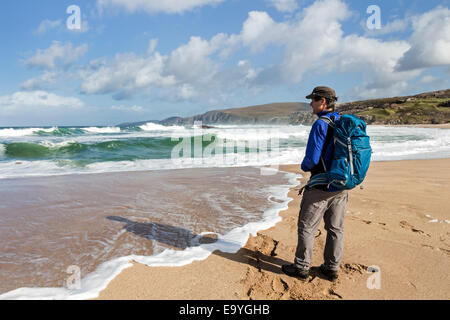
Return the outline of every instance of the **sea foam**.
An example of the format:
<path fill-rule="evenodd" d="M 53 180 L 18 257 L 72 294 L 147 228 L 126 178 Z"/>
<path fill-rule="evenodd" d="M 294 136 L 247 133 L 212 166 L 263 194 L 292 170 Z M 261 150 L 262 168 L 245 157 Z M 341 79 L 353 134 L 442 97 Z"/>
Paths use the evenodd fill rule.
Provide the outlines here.
<path fill-rule="evenodd" d="M 90 133 L 117 133 L 121 132 L 121 128 L 117 127 L 89 127 L 87 128 L 82 128 L 82 130 L 83 130 Z"/>
<path fill-rule="evenodd" d="M 20 137 L 33 135 L 35 132 L 42 131 L 47 132 L 51 132 L 56 129 L 54 128 L 49 129 L 39 128 L 25 128 L 21 129 L 13 128 L 7 128 L 5 129 L 0 129 L 0 137 Z"/>
<path fill-rule="evenodd" d="M 146 124 L 138 127 L 145 131 L 168 131 L 181 130 L 185 130 L 185 127 L 181 126 L 165 126 L 153 123 L 148 123 Z"/>

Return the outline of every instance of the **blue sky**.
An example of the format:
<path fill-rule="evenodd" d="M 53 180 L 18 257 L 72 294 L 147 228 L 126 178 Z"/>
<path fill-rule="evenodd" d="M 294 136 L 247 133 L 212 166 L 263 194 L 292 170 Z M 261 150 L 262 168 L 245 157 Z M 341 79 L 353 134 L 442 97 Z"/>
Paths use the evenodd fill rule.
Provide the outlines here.
<path fill-rule="evenodd" d="M 165 119 L 170 116 L 188 116 L 212 110 L 276 102 L 301 101 L 317 85 L 333 86 L 342 101 L 412 94 L 450 88 L 450 1 L 395 0 L 391 1 L 327 0 L 107 0 L 33 1 L 18 0 L 0 2 L 0 32 L 3 48 L 0 52 L 0 126 L 114 125 L 122 122 Z M 69 30 L 66 22 L 70 15 L 66 11 L 71 4 L 80 7 L 80 29 Z M 381 29 L 368 30 L 367 20 L 373 15 L 366 10 L 371 4 L 380 7 Z"/>

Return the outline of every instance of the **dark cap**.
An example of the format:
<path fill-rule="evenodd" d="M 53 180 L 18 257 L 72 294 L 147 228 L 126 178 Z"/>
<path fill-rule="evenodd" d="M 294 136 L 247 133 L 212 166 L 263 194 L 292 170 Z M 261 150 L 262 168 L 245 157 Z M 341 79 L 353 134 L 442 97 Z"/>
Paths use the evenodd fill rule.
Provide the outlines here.
<path fill-rule="evenodd" d="M 306 96 L 306 99 L 313 99 L 311 98 L 316 97 L 327 98 L 333 100 L 337 100 L 335 90 L 329 87 L 324 86 L 320 86 L 315 88 L 314 88 L 313 92 L 310 95 Z"/>

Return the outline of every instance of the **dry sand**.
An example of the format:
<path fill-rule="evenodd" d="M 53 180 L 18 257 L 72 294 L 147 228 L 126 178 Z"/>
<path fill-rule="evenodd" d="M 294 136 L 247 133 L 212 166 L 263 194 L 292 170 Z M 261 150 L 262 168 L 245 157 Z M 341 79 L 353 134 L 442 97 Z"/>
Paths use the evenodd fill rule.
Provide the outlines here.
<path fill-rule="evenodd" d="M 316 240 L 310 279 L 304 282 L 281 273 L 280 265 L 293 262 L 297 239 L 297 219 L 301 197 L 292 188 L 288 195 L 293 198 L 288 209 L 280 212 L 283 220 L 270 229 L 259 232 L 257 237 L 250 237 L 246 246 L 233 255 L 217 251 L 205 260 L 180 267 L 150 267 L 136 263 L 133 267 L 124 270 L 100 294 L 99 299 L 303 299 L 450 299 L 450 214 L 450 159 L 372 162 L 363 189 L 358 188 L 350 192 L 345 228 L 345 244 L 343 261 L 339 279 L 333 283 L 323 278 L 317 268 L 322 262 L 323 251 L 326 234 L 322 222 Z M 301 173 L 299 166 L 281 166 L 282 170 Z M 371 274 L 367 272 L 369 266 L 378 266 L 380 273 Z M 377 283 L 374 276 L 380 276 Z"/>

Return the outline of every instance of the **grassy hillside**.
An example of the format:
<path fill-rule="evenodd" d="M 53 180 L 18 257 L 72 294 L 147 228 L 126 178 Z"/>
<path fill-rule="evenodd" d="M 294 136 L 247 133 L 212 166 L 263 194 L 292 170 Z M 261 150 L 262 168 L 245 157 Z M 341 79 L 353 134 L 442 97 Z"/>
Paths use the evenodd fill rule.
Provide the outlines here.
<path fill-rule="evenodd" d="M 441 124 L 450 122 L 450 90 L 442 90 L 413 96 L 378 99 L 360 101 L 342 104 L 338 106 L 338 110 L 343 114 L 353 114 L 363 119 L 368 123 L 373 124 Z"/>

